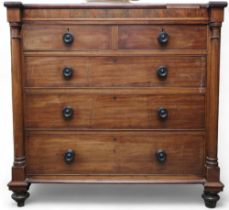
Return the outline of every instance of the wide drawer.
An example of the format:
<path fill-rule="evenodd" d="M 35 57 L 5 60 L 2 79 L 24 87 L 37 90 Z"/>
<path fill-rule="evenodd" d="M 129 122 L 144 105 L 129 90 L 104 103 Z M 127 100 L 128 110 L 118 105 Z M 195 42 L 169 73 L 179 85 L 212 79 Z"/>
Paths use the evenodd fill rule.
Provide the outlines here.
<path fill-rule="evenodd" d="M 124 25 L 119 27 L 119 44 L 118 42 L 119 49 L 207 49 L 207 26 L 195 25 L 188 26 L 182 25 L 172 25 L 174 26 L 167 25 L 163 26 L 145 25 Z M 160 44 L 158 40 L 159 35 L 162 31 L 168 33 L 168 42 L 164 44 Z"/>
<path fill-rule="evenodd" d="M 136 57 L 131 57 L 25 57 L 25 86 L 28 87 L 134 87 L 143 86 L 148 87 L 152 86 L 197 87 L 204 87 L 206 84 L 206 57 L 185 57 L 167 56 L 161 57 L 157 56 L 151 57 Z"/>
<path fill-rule="evenodd" d="M 64 25 L 39 25 L 25 24 L 23 27 L 23 46 L 24 50 L 66 50 L 99 49 L 99 50 L 111 48 L 111 26 L 89 25 L 79 25 L 75 26 L 71 25 L 72 26 Z M 65 44 L 63 38 L 65 33 L 70 32 L 73 36 L 74 41 L 70 44 Z"/>
<path fill-rule="evenodd" d="M 205 123 L 205 99 L 204 95 L 198 94 L 181 95 L 157 94 L 152 94 L 150 89 L 143 89 L 139 90 L 129 89 L 79 89 L 71 90 L 59 90 L 27 91 L 25 98 L 25 128 L 52 128 L 75 129 L 85 128 L 88 129 L 204 129 Z"/>
<path fill-rule="evenodd" d="M 204 157 L 204 135 L 199 133 L 182 133 L 140 132 L 80 132 L 68 133 L 65 132 L 61 133 L 27 133 L 26 138 L 26 147 L 27 169 L 27 174 L 105 174 L 165 174 L 192 174 L 199 175 L 203 173 Z M 156 157 L 156 153 L 161 154 L 161 158 Z"/>

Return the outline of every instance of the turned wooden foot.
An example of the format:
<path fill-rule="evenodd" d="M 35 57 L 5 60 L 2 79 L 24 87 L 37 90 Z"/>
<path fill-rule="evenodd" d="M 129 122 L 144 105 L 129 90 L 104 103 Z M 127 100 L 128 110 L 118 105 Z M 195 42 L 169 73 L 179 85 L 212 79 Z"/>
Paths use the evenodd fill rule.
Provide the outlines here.
<path fill-rule="evenodd" d="M 220 197 L 217 192 L 209 192 L 207 191 L 203 193 L 202 198 L 204 199 L 205 205 L 206 207 L 211 208 L 215 208 L 218 200 L 220 199 Z"/>
<path fill-rule="evenodd" d="M 25 200 L 29 197 L 29 193 L 26 191 L 24 192 L 13 192 L 12 196 L 11 196 L 13 200 L 15 200 L 17 202 L 17 206 L 20 207 L 24 206 L 24 204 Z"/>
<path fill-rule="evenodd" d="M 13 182 L 13 181 L 8 184 L 10 190 L 14 192 L 13 193 L 12 196 L 11 196 L 13 200 L 17 202 L 17 206 L 20 207 L 24 206 L 25 201 L 29 196 L 28 189 L 29 191 L 30 183 L 24 182 Z"/>

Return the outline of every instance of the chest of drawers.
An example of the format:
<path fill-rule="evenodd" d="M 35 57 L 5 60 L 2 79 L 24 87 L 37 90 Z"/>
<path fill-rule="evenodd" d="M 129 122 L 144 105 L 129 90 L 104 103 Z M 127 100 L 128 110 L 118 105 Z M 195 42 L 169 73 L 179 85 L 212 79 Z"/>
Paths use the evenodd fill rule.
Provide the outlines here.
<path fill-rule="evenodd" d="M 14 162 L 12 170 L 12 180 L 8 186 L 13 192 L 12 198 L 21 206 L 29 195 L 28 190 L 31 183 L 176 183 L 204 184 L 203 198 L 207 207 L 214 207 L 219 199 L 218 193 L 224 188 L 220 181 L 217 157 L 218 99 L 219 86 L 220 32 L 225 2 L 213 2 L 208 4 L 174 5 L 158 5 L 135 3 L 90 3 L 71 5 L 31 5 L 13 2 L 5 3 L 11 34 L 14 138 Z"/>

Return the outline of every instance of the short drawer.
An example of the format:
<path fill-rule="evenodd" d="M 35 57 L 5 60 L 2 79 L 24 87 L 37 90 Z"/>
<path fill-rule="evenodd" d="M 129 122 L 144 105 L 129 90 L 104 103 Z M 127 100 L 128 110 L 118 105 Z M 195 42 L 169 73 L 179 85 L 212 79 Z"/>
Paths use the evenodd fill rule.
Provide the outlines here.
<path fill-rule="evenodd" d="M 26 147 L 27 169 L 28 174 L 91 174 L 115 174 L 166 174 L 189 174 L 202 175 L 204 166 L 204 135 L 199 133 L 183 133 L 139 132 L 80 132 L 68 133 L 64 132 L 60 133 L 46 133 L 41 134 L 37 132 L 36 135 L 32 132 L 26 135 Z"/>
<path fill-rule="evenodd" d="M 25 86 L 28 87 L 141 87 L 161 86 L 180 87 L 202 87 L 206 86 L 206 57 L 185 57 L 167 56 L 161 57 L 155 56 L 151 57 L 145 56 L 147 57 L 25 57 Z"/>
<path fill-rule="evenodd" d="M 160 94 L 156 95 L 152 94 L 151 90 L 115 89 L 87 89 L 71 90 L 59 90 L 27 91 L 25 98 L 25 124 L 26 128 L 47 128 L 78 129 L 82 128 L 91 129 L 204 129 L 205 119 L 205 99 L 204 95 L 174 95 Z"/>
<path fill-rule="evenodd" d="M 124 25 L 119 27 L 119 49 L 207 49 L 207 27 L 205 26 L 191 25 L 193 26 L 175 25 L 172 26 L 168 25 L 163 26 L 143 25 Z M 165 41 L 160 43 L 159 39 L 161 34 L 161 39 Z M 166 35 L 162 36 L 161 32 L 166 33 Z"/>
<path fill-rule="evenodd" d="M 24 50 L 81 50 L 98 49 L 102 50 L 103 49 L 109 49 L 111 46 L 111 27 L 109 26 L 97 25 L 99 26 L 91 25 L 79 25 L 75 26 L 71 25 L 70 26 L 58 25 L 51 25 L 25 24 L 23 27 L 23 46 Z M 64 35 L 69 32 L 73 37 L 72 43 L 64 43 Z M 67 40 L 70 41 L 70 37 L 66 37 Z"/>

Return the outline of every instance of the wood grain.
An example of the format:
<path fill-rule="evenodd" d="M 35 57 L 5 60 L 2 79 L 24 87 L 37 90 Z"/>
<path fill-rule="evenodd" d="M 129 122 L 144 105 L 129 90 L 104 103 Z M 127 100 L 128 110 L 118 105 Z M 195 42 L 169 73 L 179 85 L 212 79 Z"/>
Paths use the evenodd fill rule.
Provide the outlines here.
<path fill-rule="evenodd" d="M 23 27 L 23 40 L 24 38 L 23 46 L 24 50 L 73 50 L 88 49 L 86 50 L 95 49 L 101 50 L 104 49 L 111 49 L 111 27 L 107 26 L 92 26 L 88 25 L 84 26 L 77 26 L 67 25 L 63 26 L 59 25 L 40 25 L 32 24 L 34 25 L 28 24 L 24 24 Z M 68 31 L 74 35 L 74 41 L 71 46 L 66 46 L 63 41 L 63 34 Z"/>
<path fill-rule="evenodd" d="M 220 180 L 220 170 L 218 162 L 218 115 L 220 51 L 220 31 L 227 2 L 211 2 L 207 4 L 135 4 L 131 3 L 121 4 L 113 3 L 61 5 L 23 4 L 19 2 L 6 2 L 7 18 L 11 29 L 13 109 L 14 123 L 14 162 L 12 170 L 12 179 L 8 186 L 13 192 L 12 198 L 22 207 L 27 196 L 30 183 L 184 183 L 189 184 L 200 183 L 204 185 L 203 198 L 207 207 L 214 207 L 219 198 L 218 194 L 224 187 Z M 156 77 L 155 72 L 159 65 L 167 65 L 169 72 L 167 79 L 163 81 Z M 72 148 L 76 153 L 75 162 L 70 165 L 65 164 L 63 156 L 66 150 Z M 66 64 L 74 68 L 74 75 L 70 81 L 63 80 L 62 69 Z M 155 152 L 159 149 L 165 149 L 168 158 L 164 164 L 159 164 L 155 159 Z M 163 46 L 159 45 L 157 38 L 162 29 L 169 34 L 169 42 Z M 65 106 L 70 106 L 75 110 L 72 120 L 64 120 L 62 111 Z M 74 43 L 67 47 L 63 42 L 63 34 L 69 31 L 74 35 Z M 169 117 L 163 121 L 158 117 L 157 110 L 162 107 L 168 109 Z"/>
<path fill-rule="evenodd" d="M 133 89 L 130 94 L 124 90 L 116 90 L 104 91 L 99 89 L 92 92 L 86 90 L 70 91 L 66 92 L 66 93 L 55 91 L 55 93 L 47 91 L 42 94 L 29 92 L 25 98 L 25 124 L 26 128 L 44 128 L 75 129 L 79 128 L 96 129 L 164 129 L 168 128 L 173 129 L 204 129 L 205 125 L 204 117 L 205 113 L 204 100 L 204 95 L 154 95 L 149 93 L 147 94 L 143 91 L 136 94 Z M 74 111 L 74 117 L 70 120 L 65 120 L 62 115 L 62 111 L 66 106 L 70 106 Z M 163 121 L 158 118 L 158 110 L 162 107 L 167 109 L 169 113 L 168 119 Z"/>
<path fill-rule="evenodd" d="M 25 86 L 28 87 L 150 87 L 154 86 L 169 87 L 206 87 L 206 57 L 181 57 L 169 56 L 162 58 L 157 56 L 151 57 L 84 57 L 50 57 L 25 57 Z M 168 75 L 166 79 L 163 80 L 157 77 L 157 69 L 161 66 L 166 66 L 168 70 Z M 73 70 L 73 75 L 70 80 L 66 80 L 63 76 L 63 71 L 64 67 L 71 67 Z"/>
<path fill-rule="evenodd" d="M 108 26 L 93 26 L 85 25 L 87 26 L 79 25 L 80 26 L 72 25 L 67 26 L 59 25 L 36 25 L 27 24 L 23 26 L 24 48 L 26 50 L 61 50 L 66 49 L 70 50 L 91 49 L 111 49 L 112 43 L 111 39 L 112 29 Z M 206 37 L 206 27 L 202 26 L 155 26 L 127 25 L 127 26 L 118 26 L 118 43 L 119 49 L 164 49 L 158 42 L 157 38 L 160 32 L 164 29 L 169 35 L 169 42 L 166 46 L 166 49 L 206 49 L 207 42 Z M 63 42 L 62 38 L 64 33 L 69 30 L 75 38 L 75 40 L 71 46 L 66 46 Z M 96 41 L 100 39 L 100 43 Z"/>
<path fill-rule="evenodd" d="M 206 49 L 207 45 L 207 30 L 206 26 L 187 26 L 181 25 L 169 26 L 165 25 L 159 26 L 153 26 L 147 25 L 149 26 L 139 25 L 125 25 L 123 26 L 119 26 L 119 49 L 177 49 Z M 157 39 L 159 33 L 163 30 L 169 34 L 169 40 L 167 46 L 161 46 Z"/>
<path fill-rule="evenodd" d="M 145 49 L 118 50 L 114 50 L 110 49 L 112 50 L 84 50 L 76 51 L 78 50 L 72 51 L 65 51 L 61 50 L 55 51 L 45 51 L 41 50 L 33 51 L 24 51 L 24 56 L 29 57 L 35 57 L 39 56 L 44 57 L 48 57 L 52 56 L 59 57 L 73 57 L 71 56 L 84 57 L 86 56 L 91 57 L 96 57 L 100 56 L 104 57 L 125 56 L 125 57 L 134 56 L 138 56 L 142 57 L 143 56 L 147 57 L 154 56 L 159 56 L 163 57 L 172 56 L 178 56 L 182 57 L 191 56 L 207 56 L 208 52 L 207 49 L 181 49 L 183 50 L 177 49 L 151 49 L 153 50 Z"/>
<path fill-rule="evenodd" d="M 193 7 L 188 8 L 188 6 L 181 8 L 177 7 L 177 8 L 170 6 L 170 8 L 165 6 L 162 7 L 154 5 L 152 10 L 149 5 L 145 5 L 142 9 L 139 5 L 133 4 L 131 6 L 136 8 L 129 9 L 128 7 L 124 8 L 122 5 L 121 8 L 98 8 L 102 7 L 100 3 L 97 8 L 95 7 L 85 9 L 83 8 L 77 8 L 77 10 L 72 8 L 67 9 L 65 8 L 56 8 L 52 7 L 47 9 L 48 8 L 25 8 L 24 13 L 23 20 L 35 20 L 44 19 L 48 20 L 53 19 L 76 19 L 76 18 L 85 20 L 90 19 L 97 19 L 97 20 L 113 18 L 113 19 L 122 18 L 123 20 L 132 18 L 139 19 L 155 19 L 160 18 L 169 19 L 176 18 L 176 20 L 183 20 L 184 23 L 188 19 L 195 19 L 204 20 L 208 19 L 208 13 L 206 8 L 200 8 L 197 4 L 197 7 Z"/>
<path fill-rule="evenodd" d="M 111 132 L 107 133 L 101 132 L 81 132 L 74 135 L 70 134 L 27 134 L 26 139 L 27 143 L 26 150 L 28 161 L 28 174 L 105 174 L 162 174 L 187 174 L 200 175 L 203 173 L 204 153 L 204 136 L 199 134 L 173 133 L 159 133 L 143 132 L 139 133 L 135 132 Z M 71 164 L 65 164 L 63 156 L 66 150 L 71 148 L 76 152 L 75 161 Z M 155 158 L 155 152 L 159 149 L 163 149 L 167 154 L 167 161 L 162 164 L 157 162 Z"/>
<path fill-rule="evenodd" d="M 190 184 L 203 184 L 205 183 L 205 179 L 200 175 L 157 175 L 153 174 L 155 175 L 28 175 L 28 181 L 32 183 L 87 183 L 91 184 L 98 183 L 103 183 L 108 184 L 106 183 L 125 184 L 140 184 L 138 183 L 145 184 Z"/>

